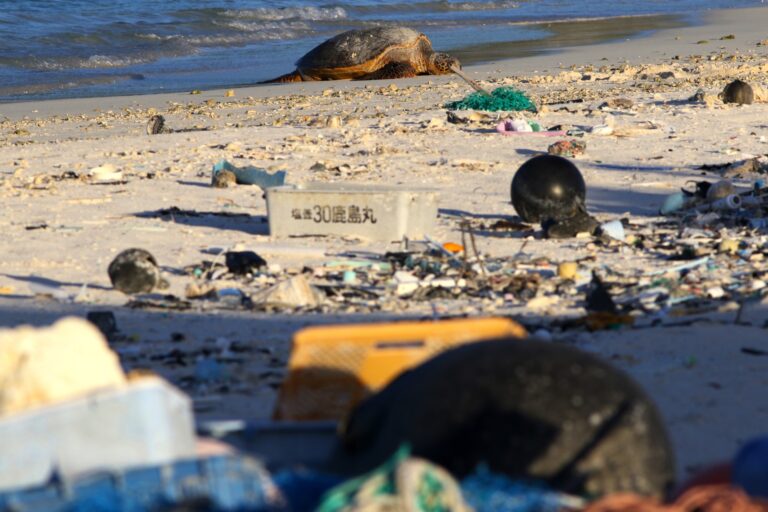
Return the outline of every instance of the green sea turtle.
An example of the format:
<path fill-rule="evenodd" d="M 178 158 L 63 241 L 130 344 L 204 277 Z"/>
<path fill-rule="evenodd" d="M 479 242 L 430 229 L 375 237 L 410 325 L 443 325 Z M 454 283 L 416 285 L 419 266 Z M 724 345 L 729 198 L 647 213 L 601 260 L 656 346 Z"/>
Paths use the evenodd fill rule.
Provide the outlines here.
<path fill-rule="evenodd" d="M 427 36 L 422 33 L 406 27 L 377 27 L 344 32 L 320 44 L 296 62 L 297 70 L 262 83 L 350 79 L 366 80 L 373 79 L 405 78 L 420 75 L 434 75 L 454 73 L 461 68 L 459 61 L 448 54 L 435 52 Z"/>

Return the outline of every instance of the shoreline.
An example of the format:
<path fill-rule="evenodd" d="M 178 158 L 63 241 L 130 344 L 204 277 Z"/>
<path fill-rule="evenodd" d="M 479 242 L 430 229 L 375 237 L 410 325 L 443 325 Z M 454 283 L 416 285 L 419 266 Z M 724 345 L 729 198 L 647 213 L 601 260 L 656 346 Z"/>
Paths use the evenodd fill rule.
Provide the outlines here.
<path fill-rule="evenodd" d="M 155 370 L 192 395 L 199 419 L 268 419 L 290 348 L 291 335 L 304 326 L 338 321 L 502 315 L 521 320 L 532 332 L 600 354 L 637 379 L 660 406 L 675 444 L 681 477 L 731 456 L 742 441 L 764 432 L 768 419 L 768 398 L 760 391 L 768 363 L 740 349 L 768 350 L 763 324 L 768 317 L 768 303 L 762 302 L 768 270 L 764 261 L 717 252 L 720 238 L 737 237 L 746 244 L 764 244 L 764 235 L 692 227 L 684 234 L 667 227 L 669 240 L 712 249 L 709 265 L 670 280 L 711 307 L 637 316 L 634 327 L 597 331 L 566 328 L 567 320 L 584 314 L 580 290 L 558 292 L 557 263 L 578 261 L 586 277 L 592 269 L 628 280 L 647 279 L 680 264 L 664 247 L 598 243 L 587 237 L 550 241 L 528 231 L 493 234 L 485 224 L 516 218 L 509 196 L 510 179 L 520 165 L 555 140 L 499 136 L 493 115 L 472 126 L 447 123 L 444 104 L 471 92 L 455 77 L 422 77 L 408 80 L 364 82 L 317 82 L 241 88 L 228 98 L 222 89 L 200 93 L 57 100 L 0 105 L 0 210 L 6 251 L 0 265 L 0 325 L 43 323 L 63 315 L 106 309 L 116 314 L 120 336 L 113 344 L 126 368 Z M 726 163 L 768 153 L 768 103 L 739 107 L 686 101 L 700 87 L 713 96 L 737 74 L 764 86 L 768 60 L 762 16 L 768 7 L 718 11 L 708 16 L 705 25 L 660 31 L 649 38 L 567 49 L 560 53 L 467 67 L 467 73 L 490 87 L 509 85 L 525 89 L 549 106 L 536 117 L 544 125 L 595 126 L 610 116 L 625 136 L 587 135 L 587 153 L 575 160 L 588 185 L 587 208 L 602 222 L 628 218 L 627 232 L 657 242 L 650 227 L 666 194 L 678 191 L 690 180 L 718 180 L 700 166 Z M 430 186 L 440 193 L 435 241 L 461 242 L 460 219 L 473 223 L 481 253 L 519 265 L 520 276 L 540 272 L 536 297 L 459 298 L 410 301 L 382 293 L 381 305 L 333 304 L 325 309 L 273 313 L 235 308 L 223 300 L 188 297 L 191 265 L 210 266 L 221 248 L 257 251 L 279 270 L 249 282 L 232 278 L 212 281 L 223 290 L 263 288 L 291 272 L 320 280 L 330 272 L 324 265 L 351 251 L 382 253 L 399 246 L 331 236 L 276 240 L 269 237 L 263 192 L 255 187 L 211 188 L 211 166 L 220 160 L 288 172 L 288 183 L 315 181 Z M 149 249 L 167 275 L 170 288 L 135 302 L 112 287 L 105 269 L 117 253 L 130 246 Z M 196 376 L 196 361 L 228 351 L 227 339 L 245 350 L 219 360 L 229 375 L 226 392 Z M 90 172 L 103 165 L 112 165 L 125 178 L 115 183 L 93 183 Z M 161 113 L 175 132 L 148 136 L 144 126 L 152 113 Z M 602 108 L 608 98 L 630 98 L 632 109 Z M 295 257 L 308 247 L 329 255 L 324 257 Z M 739 292 L 753 285 L 756 296 L 750 303 Z M 738 187 L 749 187 L 752 178 L 735 180 Z"/>
<path fill-rule="evenodd" d="M 701 13 L 700 23 L 674 28 L 661 29 L 646 35 L 637 35 L 623 41 L 614 41 L 560 48 L 552 53 L 541 53 L 531 56 L 508 59 L 493 60 L 465 67 L 465 72 L 473 74 L 479 79 L 508 74 L 510 70 L 517 74 L 549 71 L 553 68 L 561 68 L 565 59 L 578 61 L 582 64 L 614 64 L 620 61 L 633 62 L 646 62 L 653 59 L 657 60 L 674 51 L 665 51 L 665 48 L 673 48 L 680 53 L 702 51 L 701 47 L 693 46 L 691 41 L 698 41 L 710 36 L 709 27 L 721 26 L 726 30 L 736 30 L 742 19 L 751 19 L 753 13 L 764 12 L 767 7 L 724 9 Z M 191 95 L 187 92 L 171 92 L 117 96 L 106 96 L 20 101 L 0 103 L 0 115 L 13 119 L 18 119 L 29 113 L 44 115 L 55 115 L 63 113 L 75 113 L 79 110 L 95 110 L 103 102 L 105 109 L 144 105 L 158 109 L 168 102 L 194 101 L 201 98 L 220 97 L 230 86 L 201 91 L 201 95 Z M 367 84 L 374 84 L 385 81 L 329 81 L 288 84 L 262 85 L 253 84 L 234 88 L 240 95 L 262 98 L 282 94 L 308 94 L 332 86 L 339 89 L 363 88 Z M 407 84 L 421 84 L 431 80 L 440 81 L 460 80 L 452 77 L 423 76 L 397 81 Z M 731 52 L 744 41 L 737 39 L 730 41 L 721 41 L 719 45 Z M 635 44 L 638 39 L 652 44 L 638 48 Z M 759 30 L 754 30 L 751 37 L 759 37 Z M 601 53 L 605 57 L 593 58 Z M 626 55 L 632 55 L 631 59 L 626 59 Z"/>
<path fill-rule="evenodd" d="M 640 41 L 654 38 L 662 32 L 703 27 L 716 22 L 711 20 L 731 11 L 750 11 L 764 7 L 711 10 L 692 13 L 649 14 L 567 20 L 522 22 L 511 25 L 547 29 L 552 33 L 539 39 L 477 44 L 459 47 L 453 52 L 468 62 L 467 71 L 496 64 L 508 69 L 521 59 L 535 59 L 560 55 L 565 52 L 581 48 L 591 51 L 597 47 L 620 44 L 624 41 Z M 0 114 L 4 106 L 20 103 L 33 103 L 55 101 L 88 100 L 108 100 L 112 98 L 129 98 L 188 94 L 189 90 L 176 91 L 73 97 L 0 101 Z M 201 89 L 203 93 L 218 91 L 234 88 L 239 90 L 257 88 L 261 84 L 252 83 L 248 84 L 234 84 L 207 89 Z M 626 22 L 630 24 L 631 28 L 625 27 Z M 107 76 L 99 80 L 108 80 Z M 283 72 L 288 72 L 290 65 Z"/>
<path fill-rule="evenodd" d="M 486 43 L 464 46 L 447 51 L 469 66 L 483 65 L 495 61 L 504 62 L 526 57 L 534 58 L 546 54 L 558 54 L 561 48 L 573 48 L 585 46 L 596 46 L 615 43 L 628 38 L 635 40 L 652 37 L 657 31 L 700 25 L 701 13 L 687 15 L 678 13 L 658 15 L 639 15 L 569 20 L 560 20 L 549 22 L 529 22 L 521 25 L 549 30 L 550 34 L 538 39 Z"/>
<path fill-rule="evenodd" d="M 657 63 L 662 59 L 667 59 L 675 55 L 683 57 L 708 53 L 716 48 L 728 52 L 739 51 L 740 46 L 747 45 L 748 49 L 753 51 L 755 42 L 763 40 L 765 35 L 751 21 L 753 17 L 765 13 L 768 6 L 751 8 L 715 10 L 703 13 L 699 24 L 660 30 L 646 37 L 636 38 L 602 44 L 566 48 L 554 55 L 547 55 L 517 59 L 515 69 L 517 73 L 530 73 L 550 71 L 568 66 L 563 62 L 570 61 L 585 65 Z M 503 61 L 475 66 L 474 70 L 477 74 L 486 73 L 500 74 L 501 69 L 494 69 L 503 65 Z M 735 39 L 723 40 L 717 39 L 730 34 L 739 34 Z M 637 38 L 648 44 L 637 45 Z M 705 40 L 709 44 L 697 44 Z M 714 33 L 715 29 L 723 34 Z"/>

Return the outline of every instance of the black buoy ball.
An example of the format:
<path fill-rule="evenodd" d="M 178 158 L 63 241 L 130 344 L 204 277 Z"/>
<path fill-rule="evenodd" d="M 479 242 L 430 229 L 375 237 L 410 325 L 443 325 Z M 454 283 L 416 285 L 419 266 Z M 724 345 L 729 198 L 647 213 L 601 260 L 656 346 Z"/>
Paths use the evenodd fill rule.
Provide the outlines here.
<path fill-rule="evenodd" d="M 586 187 L 583 177 L 575 165 L 565 158 L 553 155 L 541 155 L 530 159 L 519 168 L 511 183 L 511 201 L 518 215 L 526 222 L 540 222 L 548 220 L 561 220 L 570 218 L 583 209 L 586 196 Z"/>
<path fill-rule="evenodd" d="M 673 485 L 676 472 L 673 450 L 662 417 L 649 397 L 631 377 L 593 354 L 568 346 L 541 341 L 506 338 L 467 344 L 444 352 L 399 375 L 385 387 L 356 406 L 342 427 L 342 434 L 330 461 L 336 473 L 355 475 L 366 473 L 383 464 L 400 447 L 408 443 L 412 454 L 438 464 L 460 479 L 473 473 L 480 464 L 516 480 L 544 481 L 553 489 L 566 493 L 596 497 L 619 492 L 664 497 Z"/>

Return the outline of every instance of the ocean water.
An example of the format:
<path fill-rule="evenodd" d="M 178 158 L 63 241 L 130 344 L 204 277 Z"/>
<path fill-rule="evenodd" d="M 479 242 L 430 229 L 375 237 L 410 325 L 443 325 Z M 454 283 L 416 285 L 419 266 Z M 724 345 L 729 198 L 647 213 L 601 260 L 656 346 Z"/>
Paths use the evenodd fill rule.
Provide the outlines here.
<path fill-rule="evenodd" d="M 257 0 L 0 0 L 0 101 L 14 101 L 187 90 L 250 84 L 293 70 L 293 63 L 316 44 L 341 31 L 382 24 L 405 24 L 425 32 L 438 50 L 454 52 L 464 64 L 551 50 L 561 44 L 575 44 L 645 32 L 663 26 L 695 22 L 697 15 L 711 8 L 746 7 L 760 5 L 762 0 L 357 0 L 349 1 Z"/>

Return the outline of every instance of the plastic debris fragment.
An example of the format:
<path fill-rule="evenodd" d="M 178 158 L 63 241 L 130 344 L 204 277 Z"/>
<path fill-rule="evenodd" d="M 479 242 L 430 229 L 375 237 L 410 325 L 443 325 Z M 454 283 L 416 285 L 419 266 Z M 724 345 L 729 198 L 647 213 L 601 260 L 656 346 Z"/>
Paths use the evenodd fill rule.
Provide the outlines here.
<path fill-rule="evenodd" d="M 286 171 L 278 171 L 274 173 L 270 173 L 263 169 L 251 166 L 237 167 L 225 160 L 222 160 L 213 166 L 212 177 L 212 183 L 214 183 L 218 174 L 224 171 L 228 171 L 234 174 L 237 184 L 256 185 L 263 189 L 284 185 L 286 176 Z"/>

